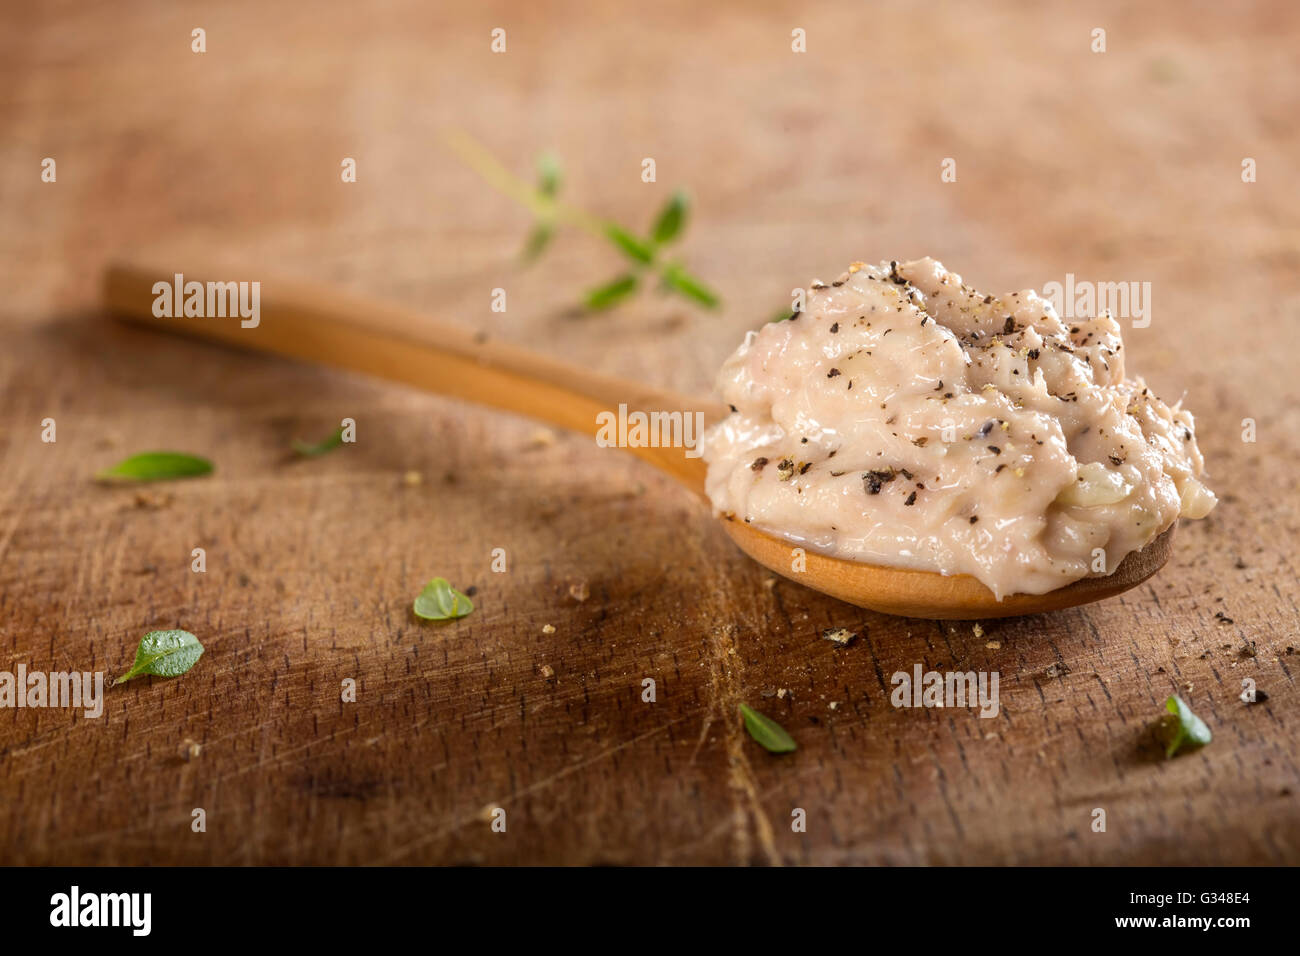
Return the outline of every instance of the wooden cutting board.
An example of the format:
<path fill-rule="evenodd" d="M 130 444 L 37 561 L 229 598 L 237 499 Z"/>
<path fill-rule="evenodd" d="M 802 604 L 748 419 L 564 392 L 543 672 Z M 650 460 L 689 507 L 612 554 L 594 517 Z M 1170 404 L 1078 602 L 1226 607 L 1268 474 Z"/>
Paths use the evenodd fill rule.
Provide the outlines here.
<path fill-rule="evenodd" d="M 13 8 L 0 35 L 0 277 L 0 669 L 124 671 L 147 629 L 186 627 L 208 650 L 187 676 L 118 686 L 97 720 L 67 709 L 0 709 L 0 863 L 1300 863 L 1296 585 L 1300 220 L 1294 55 L 1300 12 L 1280 1 L 1240 11 L 1172 4 L 943 7 L 657 3 L 652 9 L 487 4 L 459 12 L 406 1 L 363 13 L 339 1 L 286 11 L 243 0 L 201 13 L 148 4 Z M 1145 587 L 1091 607 L 984 625 L 884 618 L 777 580 L 740 555 L 701 505 L 648 467 L 582 438 L 403 388 L 117 326 L 103 318 L 96 288 L 104 263 L 126 252 L 242 261 L 252 282 L 264 271 L 337 284 L 605 371 L 705 397 L 727 352 L 812 277 L 832 278 L 850 261 L 935 255 L 977 287 L 999 292 L 1067 280 L 1151 282 L 1151 324 L 1125 330 L 1128 361 L 1166 399 L 1186 394 L 1221 504 L 1209 520 L 1181 526 L 1172 563 Z M 533 269 L 517 264 L 529 218 L 439 146 L 446 128 L 467 129 L 519 174 L 548 146 L 564 157 L 569 200 L 642 229 L 678 184 L 695 197 L 682 257 L 725 298 L 717 314 L 650 294 L 606 317 L 575 316 L 581 290 L 619 274 L 618 254 L 570 232 Z M 1000 673 L 1000 713 L 890 706 L 891 674 L 915 667 Z M 135 490 L 96 486 L 92 473 L 132 452 L 161 447 L 201 453 L 218 463 L 212 478 Z M 1212 745 L 1167 762 L 1150 733 L 1168 694 L 1179 693 L 1214 731 Z M 417 622 L 409 602 L 436 575 L 475 589 L 476 613 L 448 626 Z M 783 723 L 800 750 L 772 757 L 746 737 L 735 711 L 744 701 Z M 323 437 L 345 416 L 358 421 L 358 443 L 317 460 L 291 461 L 289 441 Z M 834 626 L 859 635 L 843 649 L 820 637 Z M 1239 700 L 1245 677 L 1269 695 L 1263 704 Z M 507 52 L 490 52 L 492 28 L 506 29 Z M 193 28 L 206 29 L 206 53 L 190 52 Z M 346 157 L 357 160 L 357 183 L 340 182 Z M 57 442 L 40 441 L 44 418 L 56 419 Z M 41 182 L 43 158 L 56 160 L 57 182 Z M 657 182 L 641 182 L 644 158 L 656 160 Z"/>

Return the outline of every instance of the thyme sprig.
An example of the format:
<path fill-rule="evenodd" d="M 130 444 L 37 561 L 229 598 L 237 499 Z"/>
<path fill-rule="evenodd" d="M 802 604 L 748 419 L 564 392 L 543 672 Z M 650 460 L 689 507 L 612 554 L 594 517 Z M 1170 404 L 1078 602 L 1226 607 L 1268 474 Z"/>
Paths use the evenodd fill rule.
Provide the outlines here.
<path fill-rule="evenodd" d="M 537 158 L 537 185 L 530 185 L 513 174 L 479 143 L 462 131 L 453 131 L 444 138 L 451 149 L 492 186 L 529 209 L 535 219 L 520 254 L 525 263 L 535 262 L 551 243 L 558 230 L 564 226 L 574 226 L 611 243 L 628 261 L 628 268 L 613 279 L 584 292 L 583 305 L 593 312 L 618 306 L 655 280 L 661 292 L 678 295 L 711 310 L 721 303 L 716 293 L 677 259 L 666 254 L 665 248 L 678 240 L 684 231 L 690 211 L 689 196 L 682 190 L 675 191 L 658 214 L 647 235 L 641 235 L 614 222 L 594 216 L 558 199 L 563 183 L 563 169 L 557 155 L 547 152 Z"/>

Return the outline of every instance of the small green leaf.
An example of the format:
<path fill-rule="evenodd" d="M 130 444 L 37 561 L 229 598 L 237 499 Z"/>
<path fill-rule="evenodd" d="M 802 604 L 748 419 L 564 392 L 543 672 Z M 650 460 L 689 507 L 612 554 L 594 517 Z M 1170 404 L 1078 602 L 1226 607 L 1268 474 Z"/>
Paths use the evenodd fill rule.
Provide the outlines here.
<path fill-rule="evenodd" d="M 299 455 L 305 457 L 316 457 L 326 454 L 343 444 L 344 428 L 341 426 L 330 435 L 316 443 L 308 443 L 295 439 L 292 443 L 293 450 Z"/>
<path fill-rule="evenodd" d="M 652 229 L 652 237 L 654 242 L 658 244 L 668 243 L 678 236 L 683 229 L 689 206 L 689 200 L 684 191 L 678 190 L 672 196 L 660 213 Z"/>
<path fill-rule="evenodd" d="M 745 728 L 753 739 L 771 753 L 783 753 L 792 752 L 797 749 L 797 745 L 787 732 L 778 723 L 742 704 L 739 705 Z"/>
<path fill-rule="evenodd" d="M 1177 723 L 1173 729 L 1166 751 L 1167 758 L 1172 758 L 1185 743 L 1196 747 L 1203 746 L 1211 741 L 1212 735 L 1206 724 L 1194 714 L 1183 700 L 1175 694 L 1166 700 L 1166 710 L 1177 718 Z"/>
<path fill-rule="evenodd" d="M 563 176 L 562 165 L 557 155 L 547 150 L 538 156 L 537 163 L 539 190 L 543 195 L 554 198 L 559 192 Z"/>
<path fill-rule="evenodd" d="M 172 452 L 148 452 L 131 456 L 114 466 L 97 472 L 96 478 L 101 481 L 112 482 L 144 482 L 202 476 L 209 474 L 214 470 L 212 463 L 206 459 L 184 453 Z"/>
<path fill-rule="evenodd" d="M 585 297 L 585 304 L 589 309 L 600 310 L 612 307 L 635 292 L 638 286 L 638 280 L 636 276 L 630 274 L 621 277 L 605 285 L 589 291 Z"/>
<path fill-rule="evenodd" d="M 777 323 L 791 319 L 797 313 L 789 309 L 782 309 L 774 315 L 769 324 L 773 323 Z"/>
<path fill-rule="evenodd" d="M 654 250 L 652 245 L 634 236 L 616 224 L 607 222 L 605 229 L 607 237 L 631 259 L 642 264 L 650 264 L 654 258 Z"/>
<path fill-rule="evenodd" d="M 204 647 L 192 633 L 182 630 L 149 631 L 140 641 L 133 666 L 123 675 L 114 681 L 114 686 L 144 674 L 165 677 L 175 677 L 184 674 L 197 662 L 204 652 Z"/>
<path fill-rule="evenodd" d="M 664 269 L 662 280 L 666 287 L 710 309 L 715 308 L 719 303 L 719 298 L 699 280 L 689 274 L 679 266 L 673 264 Z"/>
<path fill-rule="evenodd" d="M 413 607 L 416 616 L 426 620 L 446 620 L 464 617 L 473 611 L 473 604 L 467 596 L 453 588 L 446 579 L 439 577 L 430 581 L 416 598 Z"/>
<path fill-rule="evenodd" d="M 538 223 L 529 234 L 520 255 L 525 262 L 531 262 L 537 259 L 545 249 L 554 235 L 554 227 L 548 223 Z"/>

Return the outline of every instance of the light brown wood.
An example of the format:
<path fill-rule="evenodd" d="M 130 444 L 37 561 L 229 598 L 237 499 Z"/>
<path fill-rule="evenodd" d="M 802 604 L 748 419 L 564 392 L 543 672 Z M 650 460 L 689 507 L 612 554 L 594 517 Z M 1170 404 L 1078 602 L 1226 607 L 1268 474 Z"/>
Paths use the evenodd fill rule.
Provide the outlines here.
<path fill-rule="evenodd" d="M 618 414 L 621 404 L 627 411 L 701 413 L 706 424 L 719 419 L 725 410 L 715 403 L 693 400 L 644 385 L 592 372 L 469 330 L 421 316 L 401 307 L 351 296 L 346 292 L 282 278 L 260 279 L 260 317 L 246 328 L 238 317 L 155 316 L 156 282 L 173 286 L 178 275 L 202 285 L 251 273 L 247 267 L 162 267 L 121 262 L 110 265 L 104 276 L 104 304 L 110 314 L 177 334 L 194 336 L 248 350 L 261 351 L 363 373 L 518 414 L 595 437 L 601 413 Z M 680 446 L 638 446 L 625 449 L 671 475 L 696 494 L 704 497 L 704 464 Z"/>
<path fill-rule="evenodd" d="M 707 426 L 726 413 L 722 407 L 589 372 L 457 327 L 410 315 L 410 311 L 283 279 L 261 280 L 261 311 L 256 323 L 245 328 L 236 317 L 155 315 L 156 283 L 180 289 L 181 281 L 206 284 L 249 273 L 246 268 L 216 270 L 211 266 L 188 270 L 117 262 L 105 274 L 105 304 L 109 312 L 127 320 L 178 333 L 364 373 L 527 416 L 582 433 L 597 435 L 600 414 L 617 415 L 622 405 L 627 412 L 701 414 Z M 854 605 L 887 614 L 941 620 L 976 620 L 1056 611 L 1113 596 L 1144 582 L 1168 560 L 1173 534 L 1172 526 L 1143 551 L 1129 555 L 1111 575 L 1087 578 L 1042 595 L 1013 594 L 1001 599 L 971 575 L 944 575 L 843 560 L 811 552 L 801 557 L 801 571 L 793 571 L 791 543 L 752 526 L 727 518 L 727 532 L 743 551 L 773 572 Z M 705 497 L 703 460 L 683 446 L 637 446 L 624 448 L 669 474 L 698 496 Z"/>
<path fill-rule="evenodd" d="M 883 614 L 935 620 L 986 620 L 1056 611 L 1112 597 L 1141 584 L 1157 572 L 1170 557 L 1175 526 L 1171 526 L 1145 548 L 1126 557 L 1112 574 L 1086 578 L 1042 595 L 1012 594 L 1000 600 L 982 583 L 969 575 L 942 575 L 906 569 L 863 564 L 809 552 L 799 557 L 806 570 L 792 573 L 792 545 L 735 519 L 723 522 L 727 532 L 742 550 L 768 569 L 845 601 Z"/>

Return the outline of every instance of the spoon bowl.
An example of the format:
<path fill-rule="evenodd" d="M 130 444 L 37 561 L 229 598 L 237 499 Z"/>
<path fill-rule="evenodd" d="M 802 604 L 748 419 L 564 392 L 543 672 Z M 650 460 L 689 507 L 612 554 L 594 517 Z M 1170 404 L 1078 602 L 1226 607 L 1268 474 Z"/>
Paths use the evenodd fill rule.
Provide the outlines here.
<path fill-rule="evenodd" d="M 1137 586 L 1157 572 L 1170 557 L 1175 524 L 1139 551 L 1133 552 L 1109 575 L 1084 578 L 1044 594 L 1011 594 L 999 601 L 988 587 L 969 574 L 945 575 L 931 572 L 861 563 L 807 551 L 802 558 L 803 572 L 792 572 L 792 549 L 797 545 L 734 519 L 723 519 L 724 529 L 741 550 L 771 571 L 855 605 L 891 615 L 941 620 L 973 620 L 1019 616 L 1058 610 L 1110 597 Z"/>
<path fill-rule="evenodd" d="M 206 289 L 224 275 L 249 275 L 247 268 L 184 271 L 141 264 L 118 264 L 107 269 L 104 288 L 108 310 L 129 321 L 250 350 L 266 352 L 368 374 L 523 415 L 586 434 L 597 434 L 601 416 L 624 406 L 630 411 L 700 413 L 709 425 L 725 416 L 726 408 L 575 367 L 457 326 L 440 324 L 406 309 L 359 299 L 336 290 L 285 280 L 261 279 L 260 309 L 255 323 L 245 327 L 232 307 L 223 317 L 155 315 L 155 284 L 185 287 L 196 281 Z M 1153 575 L 1169 559 L 1175 527 L 1171 526 L 1143 549 L 1128 556 L 1111 575 L 1086 578 L 1042 595 L 1013 594 L 999 601 L 987 587 L 970 575 L 950 575 L 852 562 L 807 551 L 802 572 L 792 570 L 793 543 L 737 520 L 722 518 L 723 528 L 744 553 L 777 574 L 855 605 L 888 614 L 931 619 L 982 619 L 1041 613 L 1099 600 L 1132 588 Z M 704 462 L 680 447 L 625 448 L 675 478 L 706 502 Z"/>

